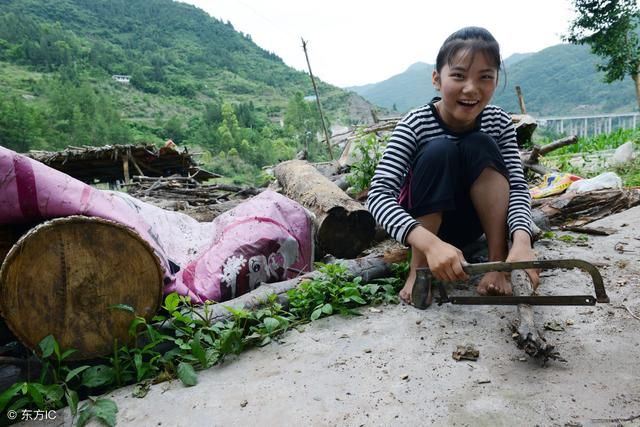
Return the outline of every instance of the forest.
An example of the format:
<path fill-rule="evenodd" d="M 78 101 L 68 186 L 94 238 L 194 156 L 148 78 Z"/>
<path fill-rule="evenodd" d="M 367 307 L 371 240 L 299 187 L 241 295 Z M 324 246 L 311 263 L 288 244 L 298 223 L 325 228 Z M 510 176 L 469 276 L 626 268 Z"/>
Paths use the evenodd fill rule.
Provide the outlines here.
<path fill-rule="evenodd" d="M 231 24 L 218 21 L 195 7 L 169 0 L 123 1 L 57 0 L 45 3 L 27 0 L 0 4 L 0 82 L 6 89 L 0 95 L 0 145 L 22 152 L 30 150 L 58 150 L 70 146 L 93 146 L 147 142 L 161 143 L 168 139 L 203 154 L 203 160 L 210 169 L 238 182 L 256 183 L 262 167 L 291 157 L 307 146 L 310 159 L 321 160 L 327 155 L 315 141 L 321 125 L 316 104 L 303 99 L 312 91 L 308 74 L 289 68 L 275 55 L 256 46 L 249 36 L 236 32 Z M 342 109 L 350 94 L 319 81 L 319 88 L 330 120 L 349 121 Z M 130 85 L 124 85 L 110 79 L 113 74 L 130 75 Z"/>

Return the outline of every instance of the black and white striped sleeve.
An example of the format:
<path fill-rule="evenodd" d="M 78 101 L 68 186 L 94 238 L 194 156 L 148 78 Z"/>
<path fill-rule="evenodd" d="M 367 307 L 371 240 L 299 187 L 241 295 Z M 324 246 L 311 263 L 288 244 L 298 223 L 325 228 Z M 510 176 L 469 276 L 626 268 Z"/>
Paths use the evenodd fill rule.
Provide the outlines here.
<path fill-rule="evenodd" d="M 517 144 L 515 127 L 509 114 L 500 109 L 499 119 L 501 122 L 502 131 L 497 142 L 499 146 L 506 166 L 509 173 L 509 181 L 510 187 L 509 204 L 507 221 L 511 237 L 516 230 L 523 230 L 532 235 L 531 227 L 532 221 L 530 192 L 524 175 L 523 168 Z"/>
<path fill-rule="evenodd" d="M 410 125 L 410 116 L 397 124 L 386 147 L 370 184 L 367 201 L 367 207 L 377 222 L 395 239 L 404 244 L 409 233 L 419 222 L 412 218 L 398 202 L 398 197 L 408 171 L 417 148 L 417 135 Z"/>

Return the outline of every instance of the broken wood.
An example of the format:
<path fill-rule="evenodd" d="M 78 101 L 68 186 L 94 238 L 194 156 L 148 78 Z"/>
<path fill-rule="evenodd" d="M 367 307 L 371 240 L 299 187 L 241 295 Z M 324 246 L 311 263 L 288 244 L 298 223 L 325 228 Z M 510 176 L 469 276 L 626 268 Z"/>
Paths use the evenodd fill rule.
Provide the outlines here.
<path fill-rule="evenodd" d="M 523 349 L 529 356 L 536 358 L 542 358 L 544 363 L 550 358 L 558 358 L 558 354 L 554 350 L 554 346 L 547 343 L 543 336 L 539 332 L 535 325 L 533 307 L 528 304 L 519 304 L 517 310 L 518 314 L 518 318 L 514 327 L 514 339 L 516 340 L 518 347 Z M 528 296 L 533 294 L 533 288 L 528 275 L 524 270 L 516 270 L 511 273 L 511 279 L 514 295 L 519 296 Z"/>
<path fill-rule="evenodd" d="M 305 161 L 293 160 L 278 164 L 273 171 L 285 195 L 301 204 L 315 214 L 316 234 L 316 242 L 319 255 L 329 253 L 339 258 L 354 258 L 370 245 L 375 235 L 375 221 L 369 211 L 361 204 L 351 198 L 335 184 L 318 172 L 315 168 Z"/>
<path fill-rule="evenodd" d="M 521 156 L 523 164 L 523 167 L 527 168 L 536 173 L 544 175 L 550 172 L 547 168 L 539 164 L 539 158 L 550 152 L 570 144 L 575 144 L 578 140 L 577 136 L 573 135 L 568 137 L 557 140 L 543 146 L 535 145 L 530 152 L 524 152 Z"/>
<path fill-rule="evenodd" d="M 607 236 L 615 233 L 619 230 L 613 228 L 603 227 L 596 227 L 574 226 L 562 226 L 560 230 L 568 231 L 585 234 L 603 236 Z"/>
<path fill-rule="evenodd" d="M 511 116 L 513 121 L 515 125 L 517 144 L 520 147 L 527 145 L 531 142 L 531 140 L 533 133 L 537 127 L 537 123 L 535 119 L 531 116 L 526 114 L 512 114 Z"/>
<path fill-rule="evenodd" d="M 533 206 L 534 210 L 548 218 L 551 226 L 580 226 L 635 206 L 640 204 L 640 189 L 604 189 L 587 192 L 567 192 L 558 196 L 533 200 Z"/>

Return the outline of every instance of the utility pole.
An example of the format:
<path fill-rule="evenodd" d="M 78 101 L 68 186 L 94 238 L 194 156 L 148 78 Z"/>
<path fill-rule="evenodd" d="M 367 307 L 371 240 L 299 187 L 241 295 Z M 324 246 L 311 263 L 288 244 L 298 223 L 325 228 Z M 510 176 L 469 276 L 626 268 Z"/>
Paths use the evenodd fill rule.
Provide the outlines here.
<path fill-rule="evenodd" d="M 515 88 L 517 95 L 519 103 L 519 106 L 522 114 L 527 114 L 524 100 L 524 97 L 522 93 L 521 88 L 520 86 L 515 86 Z"/>
<path fill-rule="evenodd" d="M 311 79 L 315 94 L 318 108 L 327 145 L 329 154 L 329 158 L 333 161 L 332 147 L 331 146 L 329 133 L 327 129 L 320 101 L 319 95 L 313 74 L 311 68 L 307 52 L 306 45 L 307 42 L 301 37 L 302 42 L 302 46 L 305 54 L 306 61 L 308 66 L 309 74 Z"/>

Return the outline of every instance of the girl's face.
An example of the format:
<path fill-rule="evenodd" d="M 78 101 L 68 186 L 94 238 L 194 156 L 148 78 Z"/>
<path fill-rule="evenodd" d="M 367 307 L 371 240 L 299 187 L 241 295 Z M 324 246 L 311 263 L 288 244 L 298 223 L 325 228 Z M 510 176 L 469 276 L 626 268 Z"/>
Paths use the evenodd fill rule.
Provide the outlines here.
<path fill-rule="evenodd" d="M 497 86 L 498 69 L 487 58 L 481 50 L 473 55 L 465 55 L 462 50 L 456 56 L 450 65 L 446 64 L 439 73 L 434 70 L 432 80 L 434 87 L 441 92 L 441 100 L 436 103 L 440 116 L 450 129 L 457 132 L 467 131 L 474 127 L 476 118 L 480 114 L 491 99 Z"/>

